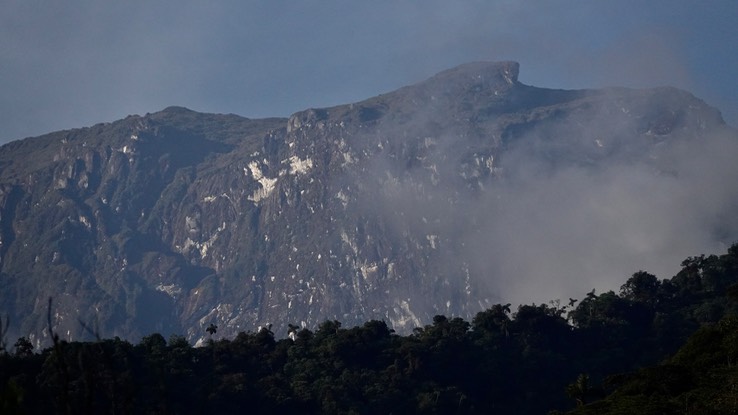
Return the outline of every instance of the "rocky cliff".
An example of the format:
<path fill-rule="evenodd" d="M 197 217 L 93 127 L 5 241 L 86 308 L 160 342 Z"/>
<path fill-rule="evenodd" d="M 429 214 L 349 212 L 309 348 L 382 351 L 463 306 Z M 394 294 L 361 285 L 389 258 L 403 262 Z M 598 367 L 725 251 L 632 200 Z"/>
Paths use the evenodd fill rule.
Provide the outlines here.
<path fill-rule="evenodd" d="M 63 338 L 79 339 L 94 333 L 135 339 L 150 332 L 183 333 L 194 343 L 206 336 L 205 327 L 214 322 L 225 337 L 271 323 L 276 334 L 285 336 L 287 323 L 313 327 L 327 318 L 350 324 L 381 318 L 401 332 L 430 321 L 434 314 L 469 316 L 505 298 L 487 281 L 489 272 L 474 258 L 486 247 L 472 246 L 487 217 L 496 213 L 496 183 L 514 180 L 524 169 L 515 156 L 522 153 L 536 157 L 539 175 L 566 165 L 592 169 L 611 160 L 643 161 L 661 172 L 669 170 L 659 162 L 665 143 L 699 140 L 707 132 L 725 128 L 719 113 L 685 91 L 668 88 L 641 90 L 618 89 L 565 91 L 532 87 L 519 83 L 517 62 L 479 63 L 460 66 L 416 84 L 354 104 L 302 111 L 286 118 L 251 120 L 233 115 L 200 114 L 177 106 L 143 116 L 13 142 L 0 148 L 0 315 L 10 315 L 11 335 L 28 335 L 37 343 L 47 338 L 47 298 L 53 298 L 51 324 Z"/>

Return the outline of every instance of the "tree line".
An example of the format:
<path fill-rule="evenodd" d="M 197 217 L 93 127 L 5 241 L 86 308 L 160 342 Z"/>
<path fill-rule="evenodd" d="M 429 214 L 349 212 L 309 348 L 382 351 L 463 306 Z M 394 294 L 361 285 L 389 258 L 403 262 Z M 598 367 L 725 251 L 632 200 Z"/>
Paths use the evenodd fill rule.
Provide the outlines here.
<path fill-rule="evenodd" d="M 644 270 L 631 275 L 618 292 L 590 293 L 583 299 L 559 303 L 521 305 L 512 311 L 509 304 L 498 304 L 476 314 L 472 320 L 438 315 L 428 324 L 405 336 L 396 334 L 382 321 L 371 321 L 348 329 L 336 320 L 325 321 L 313 330 L 290 325 L 289 332 L 277 336 L 268 328 L 238 334 L 235 338 L 212 340 L 218 326 L 210 325 L 206 330 L 211 339 L 202 347 L 192 347 L 184 337 L 150 334 L 136 344 L 117 338 L 85 342 L 65 342 L 55 337 L 53 346 L 37 352 L 25 337 L 10 345 L 3 343 L 0 352 L 0 413 L 118 414 L 262 413 L 340 414 L 543 414 L 569 410 L 573 413 L 629 413 L 625 408 L 655 408 L 653 413 L 719 413 L 738 406 L 738 393 L 730 394 L 733 386 L 738 390 L 738 279 L 738 244 L 724 254 L 686 258 L 676 276 L 662 281 Z M 714 392 L 709 386 L 734 385 Z"/>

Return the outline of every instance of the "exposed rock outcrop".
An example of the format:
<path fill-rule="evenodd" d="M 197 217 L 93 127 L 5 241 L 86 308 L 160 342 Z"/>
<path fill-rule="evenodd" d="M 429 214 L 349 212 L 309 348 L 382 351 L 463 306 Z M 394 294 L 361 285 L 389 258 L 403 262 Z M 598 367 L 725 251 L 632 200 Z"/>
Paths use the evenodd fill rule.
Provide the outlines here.
<path fill-rule="evenodd" d="M 207 325 L 218 324 L 218 334 L 227 336 L 271 322 L 277 335 L 285 335 L 287 323 L 314 326 L 328 318 L 352 324 L 373 318 L 387 320 L 396 330 L 407 331 L 430 320 L 434 314 L 471 315 L 500 300 L 494 288 L 484 284 L 461 235 L 475 231 L 476 216 L 463 214 L 466 204 L 485 199 L 490 184 L 505 177 L 506 150 L 519 145 L 559 162 L 594 164 L 613 157 L 648 159 L 664 141 L 697 139 L 703 131 L 723 127 L 719 113 L 685 92 L 671 89 L 642 90 L 566 91 L 535 88 L 519 83 L 517 62 L 480 63 L 447 70 L 421 83 L 350 105 L 302 111 L 286 119 L 251 120 L 233 115 L 201 114 L 175 106 L 156 113 L 10 143 L 0 149 L 0 314 L 10 314 L 13 334 L 29 336 L 37 342 L 45 341 L 47 298 L 53 297 L 54 330 L 72 340 L 86 335 L 80 320 L 104 336 L 135 338 L 151 332 L 184 333 L 193 341 L 203 338 Z"/>

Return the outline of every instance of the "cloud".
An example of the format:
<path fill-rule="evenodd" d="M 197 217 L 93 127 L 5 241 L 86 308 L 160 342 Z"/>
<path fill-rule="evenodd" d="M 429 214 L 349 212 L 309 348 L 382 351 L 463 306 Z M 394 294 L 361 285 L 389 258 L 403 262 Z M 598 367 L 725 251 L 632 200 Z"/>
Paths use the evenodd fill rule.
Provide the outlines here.
<path fill-rule="evenodd" d="M 738 222 L 731 214 L 738 206 L 738 192 L 729 183 L 738 178 L 738 168 L 724 154 L 738 154 L 736 138 L 704 137 L 700 142 L 684 143 L 663 157 L 669 159 L 671 174 L 658 173 L 649 162 L 613 163 L 596 169 L 569 167 L 554 171 L 551 175 L 519 178 L 495 187 L 497 211 L 487 218 L 479 233 L 472 234 L 470 246 L 491 247 L 478 253 L 477 270 L 488 270 L 490 281 L 503 298 L 516 302 L 544 301 L 571 296 L 581 296 L 592 288 L 602 291 L 619 287 L 631 273 L 643 269 L 665 278 L 673 276 L 682 260 L 688 256 L 721 252 L 738 237 Z"/>
<path fill-rule="evenodd" d="M 618 288 L 634 271 L 645 270 L 667 279 L 676 273 L 682 260 L 689 256 L 724 252 L 728 245 L 738 240 L 738 221 L 732 213 L 738 206 L 738 192 L 732 184 L 738 177 L 738 168 L 732 158 L 738 151 L 738 138 L 734 133 L 714 132 L 691 140 L 672 139 L 647 158 L 632 160 L 618 157 L 599 161 L 596 166 L 568 164 L 552 167 L 532 153 L 514 154 L 510 158 L 518 165 L 511 169 L 507 180 L 492 186 L 489 191 L 494 197 L 484 202 L 496 205 L 495 213 L 485 217 L 479 231 L 471 234 L 469 246 L 478 247 L 476 269 L 487 274 L 492 287 L 508 302 L 540 302 L 578 296 L 596 287 L 599 292 Z"/>
<path fill-rule="evenodd" d="M 703 121 L 716 116 L 711 110 L 697 109 L 681 118 L 670 118 L 681 105 L 696 105 L 687 94 L 671 89 L 640 91 L 615 89 L 592 95 L 597 98 L 563 107 L 555 115 L 502 140 L 500 151 L 489 152 L 489 133 L 481 133 L 485 139 L 445 129 L 443 118 L 432 108 L 421 109 L 401 126 L 385 123 L 376 128 L 387 141 L 367 168 L 363 193 L 368 196 L 359 203 L 368 214 L 385 218 L 395 236 L 427 247 L 426 238 L 439 248 L 428 261 L 428 270 L 447 276 L 463 287 L 466 268 L 472 276 L 482 297 L 489 296 L 494 302 L 539 303 L 581 296 L 592 290 L 617 290 L 635 271 L 646 270 L 664 279 L 674 276 L 685 257 L 703 254 L 719 254 L 738 239 L 738 189 L 731 184 L 738 180 L 738 133 L 726 128 L 700 129 Z M 447 118 L 453 116 L 453 110 L 445 110 Z"/>

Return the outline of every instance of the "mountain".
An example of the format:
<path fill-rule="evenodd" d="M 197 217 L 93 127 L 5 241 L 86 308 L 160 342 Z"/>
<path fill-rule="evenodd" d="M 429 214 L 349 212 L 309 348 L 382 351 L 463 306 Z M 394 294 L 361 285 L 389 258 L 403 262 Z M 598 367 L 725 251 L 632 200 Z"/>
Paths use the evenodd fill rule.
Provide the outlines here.
<path fill-rule="evenodd" d="M 270 324 L 276 334 L 285 334 L 288 323 L 312 327 L 329 318 L 351 325 L 371 319 L 383 319 L 398 331 L 406 332 L 439 314 L 470 316 L 504 299 L 489 261 L 500 251 L 487 237 L 496 231 L 514 242 L 514 232 L 493 221 L 514 206 L 503 203 L 509 192 L 531 177 L 549 177 L 571 170 L 595 175 L 613 165 L 646 167 L 654 176 L 683 177 L 674 155 L 704 147 L 713 135 L 736 137 L 716 110 L 685 91 L 669 88 L 644 89 L 556 90 L 527 86 L 518 81 L 519 65 L 514 62 L 477 62 L 448 70 L 416 84 L 354 104 L 301 111 L 290 117 L 254 120 L 232 115 L 204 114 L 173 106 L 157 113 L 11 142 L 0 149 L 0 315 L 9 315 L 10 336 L 25 335 L 37 343 L 48 341 L 48 321 L 63 338 L 80 339 L 96 334 L 134 339 L 151 332 L 184 333 L 192 342 L 205 338 L 207 325 L 218 324 L 220 337 Z M 724 239 L 732 237 L 734 228 L 716 226 Z"/>

